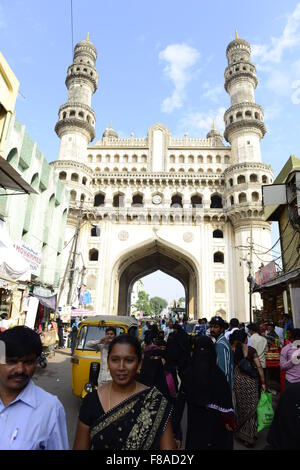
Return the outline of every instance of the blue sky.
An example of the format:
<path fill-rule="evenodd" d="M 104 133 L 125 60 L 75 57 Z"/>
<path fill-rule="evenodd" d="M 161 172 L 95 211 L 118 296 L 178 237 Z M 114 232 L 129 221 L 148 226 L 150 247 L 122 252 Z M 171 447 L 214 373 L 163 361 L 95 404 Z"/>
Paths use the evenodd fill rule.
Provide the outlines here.
<path fill-rule="evenodd" d="M 263 161 L 272 165 L 276 175 L 292 152 L 300 157 L 299 126 L 300 85 L 300 2 L 293 0 L 283 2 L 271 0 L 244 2 L 234 0 L 207 2 L 196 0 L 106 0 L 73 0 L 74 30 L 74 43 L 86 37 L 87 31 L 98 50 L 99 87 L 92 104 L 97 116 L 96 130 L 97 140 L 111 120 L 121 136 L 127 136 L 132 132 L 138 137 L 144 137 L 149 127 L 159 120 L 169 127 L 173 135 L 205 136 L 214 118 L 220 129 L 224 111 L 229 105 L 229 98 L 224 89 L 224 70 L 226 66 L 226 46 L 233 39 L 235 30 L 253 46 L 253 61 L 257 66 L 259 85 L 256 91 L 256 101 L 263 106 L 268 131 L 262 143 Z M 16 110 L 19 121 L 25 124 L 30 134 L 49 161 L 57 159 L 59 141 L 54 131 L 58 109 L 67 100 L 67 91 L 64 84 L 67 68 L 72 61 L 72 46 L 70 20 L 70 0 L 0 0 L 0 44 L 1 50 L 20 81 L 20 94 L 17 101 Z M 167 297 L 172 300 L 175 287 L 171 287 Z"/>

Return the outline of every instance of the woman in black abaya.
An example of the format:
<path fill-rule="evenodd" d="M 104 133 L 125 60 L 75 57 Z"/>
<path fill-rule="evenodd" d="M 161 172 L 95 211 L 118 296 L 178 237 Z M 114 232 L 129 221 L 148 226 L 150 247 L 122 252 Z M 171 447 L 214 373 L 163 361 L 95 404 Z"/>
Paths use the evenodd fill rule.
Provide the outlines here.
<path fill-rule="evenodd" d="M 295 383 L 288 386 L 280 398 L 275 414 L 274 419 L 268 434 L 267 441 L 272 450 L 300 450 L 300 383 Z"/>
<path fill-rule="evenodd" d="M 188 418 L 186 442 L 185 450 L 208 449 L 232 449 L 233 445 L 232 432 L 235 426 L 231 390 L 224 374 L 217 365 L 217 358 L 214 344 L 210 338 L 204 336 L 197 339 L 191 365 L 184 375 L 178 400 L 175 412 L 175 416 L 173 424 L 176 437 L 181 438 L 180 423 L 185 402 L 187 403 L 188 409 Z"/>

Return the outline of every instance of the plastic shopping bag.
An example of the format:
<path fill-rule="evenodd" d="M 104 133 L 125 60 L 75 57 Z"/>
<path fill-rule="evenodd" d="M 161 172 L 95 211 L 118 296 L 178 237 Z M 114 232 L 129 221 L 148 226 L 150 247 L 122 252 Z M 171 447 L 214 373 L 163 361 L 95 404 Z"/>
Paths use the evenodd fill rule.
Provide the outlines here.
<path fill-rule="evenodd" d="M 272 404 L 272 394 L 269 392 L 264 392 L 264 390 L 261 394 L 260 400 L 259 400 L 257 408 L 258 430 L 258 432 L 262 431 L 265 428 L 271 425 L 272 422 L 274 417 L 274 412 Z"/>

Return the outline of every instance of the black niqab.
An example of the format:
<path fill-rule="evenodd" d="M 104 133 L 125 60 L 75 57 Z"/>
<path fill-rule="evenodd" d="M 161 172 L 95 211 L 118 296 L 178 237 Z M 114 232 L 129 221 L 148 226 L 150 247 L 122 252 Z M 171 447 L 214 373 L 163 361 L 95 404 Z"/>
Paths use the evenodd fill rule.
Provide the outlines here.
<path fill-rule="evenodd" d="M 220 411 L 227 411 L 232 409 L 232 404 L 231 391 L 226 379 L 225 375 L 221 369 L 217 366 L 217 357 L 214 344 L 209 337 L 204 336 L 197 339 L 191 365 L 185 375 L 183 382 L 183 387 L 187 395 L 187 401 L 192 404 L 202 407 L 209 405 L 213 405 Z"/>

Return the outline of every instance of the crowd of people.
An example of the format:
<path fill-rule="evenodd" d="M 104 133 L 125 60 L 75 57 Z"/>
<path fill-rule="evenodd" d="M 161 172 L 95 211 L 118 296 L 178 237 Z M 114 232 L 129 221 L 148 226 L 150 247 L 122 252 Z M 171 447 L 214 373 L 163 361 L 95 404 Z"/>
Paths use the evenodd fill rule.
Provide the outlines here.
<path fill-rule="evenodd" d="M 108 327 L 104 338 L 94 344 L 95 349 L 101 350 L 101 366 L 97 389 L 86 395 L 81 404 L 73 449 L 138 450 L 142 449 L 171 450 L 234 449 L 234 438 L 239 440 L 247 447 L 253 446 L 257 439 L 257 407 L 262 391 L 268 390 L 268 377 L 266 371 L 266 355 L 270 346 L 281 340 L 272 323 L 261 329 L 255 322 L 245 325 L 233 318 L 228 325 L 220 316 L 199 320 L 193 328 L 192 334 L 188 334 L 188 322 L 174 317 L 156 322 L 146 322 L 140 339 L 129 334 L 116 335 L 116 329 Z M 64 408 L 58 399 L 35 385 L 32 380 L 37 358 L 41 351 L 40 336 L 27 327 L 16 327 L 0 333 L 0 340 L 6 344 L 6 363 L 0 363 L 0 418 L 0 449 L 69 449 Z M 282 369 L 286 371 L 285 389 L 280 398 L 267 440 L 270 449 L 300 448 L 300 348 L 300 329 L 294 329 L 289 321 L 284 330 L 280 362 Z M 185 411 L 187 416 L 186 425 L 182 426 Z"/>

